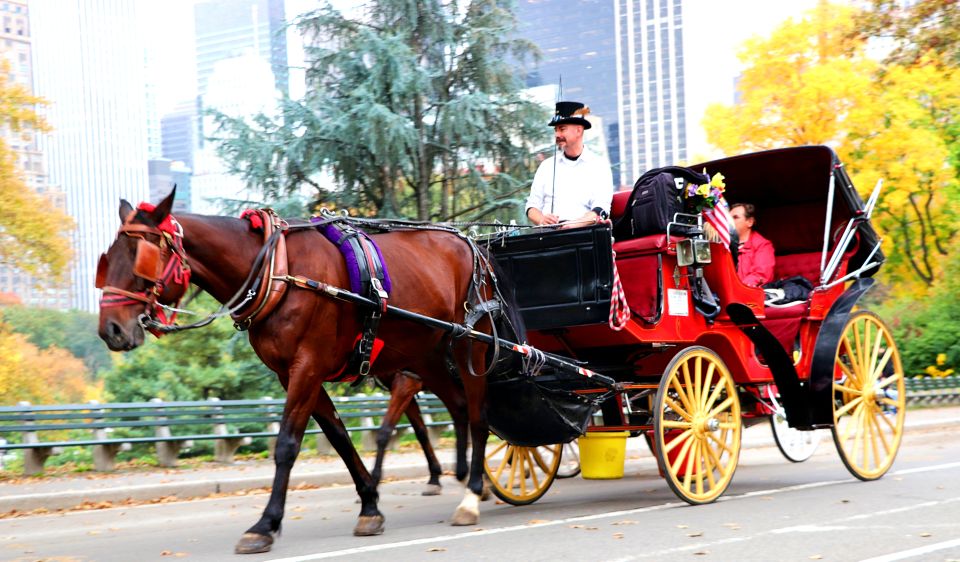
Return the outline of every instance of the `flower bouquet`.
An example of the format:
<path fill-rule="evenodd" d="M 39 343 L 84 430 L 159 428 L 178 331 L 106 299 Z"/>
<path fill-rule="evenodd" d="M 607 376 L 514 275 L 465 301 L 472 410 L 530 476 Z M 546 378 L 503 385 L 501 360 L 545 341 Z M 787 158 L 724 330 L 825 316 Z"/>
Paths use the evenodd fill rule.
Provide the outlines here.
<path fill-rule="evenodd" d="M 718 203 L 722 198 L 725 191 L 724 175 L 717 173 L 712 176 L 710 183 L 702 185 L 690 184 L 686 185 L 683 191 L 684 207 L 687 212 L 696 213 L 700 213 L 705 210 L 715 208 Z"/>

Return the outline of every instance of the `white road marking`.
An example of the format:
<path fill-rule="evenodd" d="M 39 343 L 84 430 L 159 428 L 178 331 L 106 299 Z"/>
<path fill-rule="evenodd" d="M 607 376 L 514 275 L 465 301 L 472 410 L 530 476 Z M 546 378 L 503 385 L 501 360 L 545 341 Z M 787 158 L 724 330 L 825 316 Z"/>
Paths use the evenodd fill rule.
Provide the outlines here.
<path fill-rule="evenodd" d="M 960 538 L 932 544 L 921 547 L 893 553 L 881 556 L 863 560 L 860 562 L 892 562 L 926 554 L 937 551 L 955 547 L 960 547 Z"/>
<path fill-rule="evenodd" d="M 303 562 L 403 548 L 412 546 L 450 542 L 486 536 L 569 524 L 657 511 L 687 505 L 679 502 L 671 502 L 641 508 L 574 517 L 534 524 L 526 524 L 447 535 L 443 535 L 375 545 L 275 559 L 270 562 Z M 737 495 L 721 497 L 718 501 L 726 501 L 778 494 L 801 490 L 854 482 L 858 480 L 850 478 L 846 479 L 821 482 L 750 492 Z M 960 501 L 960 497 L 934 502 L 925 502 L 916 505 L 849 517 L 843 520 L 854 520 L 929 506 Z M 654 553 L 644 553 L 645 557 L 656 556 L 714 545 L 726 544 L 748 540 L 748 536 L 707 543 L 703 543 L 659 551 Z M 903 471 L 897 471 L 892 474 L 916 473 L 946 470 L 960 466 L 960 463 L 953 462 Z M 782 530 L 773 530 L 758 534 L 788 532 L 789 527 Z"/>

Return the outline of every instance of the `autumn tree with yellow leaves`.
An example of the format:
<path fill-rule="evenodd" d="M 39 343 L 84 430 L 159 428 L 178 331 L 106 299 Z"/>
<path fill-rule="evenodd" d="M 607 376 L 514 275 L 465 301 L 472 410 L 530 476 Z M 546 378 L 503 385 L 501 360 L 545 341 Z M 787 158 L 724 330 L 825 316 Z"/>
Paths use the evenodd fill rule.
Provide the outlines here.
<path fill-rule="evenodd" d="M 873 221 L 885 237 L 884 250 L 888 257 L 887 276 L 904 286 L 932 284 L 949 249 L 945 242 L 956 232 L 957 216 L 953 210 L 960 194 L 956 169 L 950 165 L 952 137 L 948 133 L 960 110 L 960 74 L 932 53 L 906 65 L 886 64 L 867 56 L 867 42 L 856 30 L 859 12 L 850 7 L 823 3 L 799 20 L 788 20 L 767 37 L 750 40 L 739 55 L 745 66 L 739 82 L 741 101 L 733 106 L 715 105 L 708 108 L 703 124 L 710 142 L 728 154 L 807 144 L 826 144 L 834 147 L 865 196 L 882 177 L 886 184 Z"/>
<path fill-rule="evenodd" d="M 52 207 L 46 199 L 32 191 L 25 183 L 22 172 L 18 167 L 16 154 L 4 138 L 0 137 L 0 234 L 0 265 L 11 266 L 35 275 L 61 276 L 65 271 L 71 256 L 68 236 L 73 226 L 73 221 L 62 212 Z M 35 110 L 46 102 L 34 96 L 23 86 L 10 81 L 9 62 L 4 60 L 0 65 L 0 129 L 26 136 L 49 130 L 47 123 Z"/>

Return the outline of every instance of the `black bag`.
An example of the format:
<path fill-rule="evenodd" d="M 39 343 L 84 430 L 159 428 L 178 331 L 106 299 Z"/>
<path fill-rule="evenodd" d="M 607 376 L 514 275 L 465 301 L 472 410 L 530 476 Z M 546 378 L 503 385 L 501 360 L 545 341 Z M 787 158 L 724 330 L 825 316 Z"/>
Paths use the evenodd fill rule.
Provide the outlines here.
<path fill-rule="evenodd" d="M 619 240 L 666 232 L 668 223 L 672 221 L 676 213 L 684 212 L 682 190 L 690 183 L 698 185 L 708 184 L 710 180 L 708 176 L 683 167 L 669 166 L 647 171 L 636 182 L 623 214 L 616 222 L 613 229 L 614 237 Z"/>
<path fill-rule="evenodd" d="M 789 278 L 777 280 L 763 285 L 765 291 L 767 296 L 765 304 L 768 306 L 787 306 L 806 301 L 813 289 L 813 285 L 809 280 L 802 276 L 795 276 Z"/>

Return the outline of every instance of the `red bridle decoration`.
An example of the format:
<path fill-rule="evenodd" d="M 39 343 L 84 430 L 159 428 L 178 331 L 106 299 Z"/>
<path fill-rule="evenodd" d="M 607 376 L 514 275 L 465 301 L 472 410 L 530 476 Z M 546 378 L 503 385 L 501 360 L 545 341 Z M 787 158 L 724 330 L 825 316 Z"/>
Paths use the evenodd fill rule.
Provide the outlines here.
<path fill-rule="evenodd" d="M 154 319 L 164 325 L 171 325 L 177 316 L 175 311 L 168 317 L 158 300 L 167 286 L 182 286 L 185 290 L 189 285 L 191 272 L 183 248 L 183 237 L 182 228 L 175 218 L 169 215 L 156 228 L 140 224 L 131 224 L 135 211 L 127 218 L 118 230 L 118 238 L 121 234 L 140 239 L 133 274 L 152 282 L 152 287 L 140 292 L 133 292 L 111 286 L 101 286 L 103 293 L 100 302 L 100 308 L 108 308 L 144 304 L 144 316 Z M 101 258 L 97 271 L 98 286 L 105 281 L 107 263 L 105 253 Z M 140 256 L 144 249 L 142 244 L 154 245 L 159 251 L 147 252 L 154 258 Z M 138 210 L 150 212 L 156 207 L 148 203 L 140 203 Z M 146 240 L 144 234 L 153 234 L 159 238 L 159 244 Z M 146 328 L 158 338 L 163 334 L 158 330 Z M 179 299 L 173 305 L 174 309 L 179 303 Z M 152 265 L 143 262 L 155 261 Z M 142 271 L 149 268 L 150 272 Z"/>

